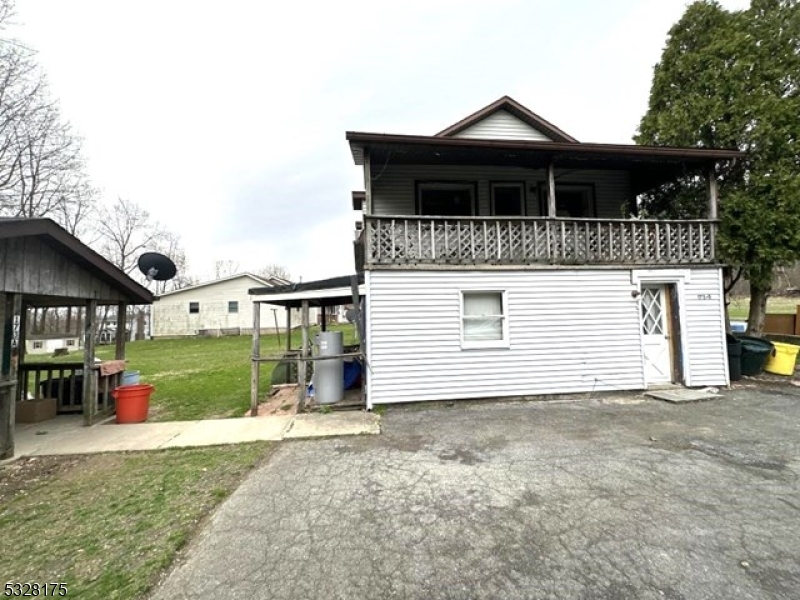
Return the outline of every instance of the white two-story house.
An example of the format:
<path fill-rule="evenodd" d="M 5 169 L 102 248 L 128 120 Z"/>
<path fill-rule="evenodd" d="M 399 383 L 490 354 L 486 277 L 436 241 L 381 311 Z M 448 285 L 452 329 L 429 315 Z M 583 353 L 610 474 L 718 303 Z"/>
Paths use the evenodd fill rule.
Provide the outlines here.
<path fill-rule="evenodd" d="M 365 191 L 353 193 L 354 207 L 364 210 L 356 241 L 357 270 L 364 272 L 366 303 L 367 396 L 369 405 L 400 402 L 644 389 L 673 382 L 691 386 L 720 386 L 729 384 L 725 334 L 722 267 L 716 259 L 717 195 L 715 167 L 740 155 L 732 150 L 582 143 L 506 96 L 433 136 L 351 132 L 346 133 L 356 165 L 363 166 Z M 708 216 L 701 220 L 650 220 L 637 218 L 637 196 L 691 172 L 708 180 Z"/>

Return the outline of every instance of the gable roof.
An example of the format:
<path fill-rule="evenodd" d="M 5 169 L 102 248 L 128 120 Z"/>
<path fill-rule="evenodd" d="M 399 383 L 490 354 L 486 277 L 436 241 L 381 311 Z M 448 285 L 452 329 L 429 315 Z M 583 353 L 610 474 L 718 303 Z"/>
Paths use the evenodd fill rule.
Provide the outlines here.
<path fill-rule="evenodd" d="M 159 295 L 160 298 L 177 294 L 188 291 L 211 286 L 224 282 L 230 281 L 239 278 L 247 278 L 263 286 L 271 287 L 291 284 L 291 282 L 279 277 L 272 277 L 264 278 L 248 272 L 244 272 L 213 280 L 200 283 L 176 290 L 165 292 Z"/>
<path fill-rule="evenodd" d="M 151 304 L 154 298 L 152 293 L 113 264 L 49 218 L 0 218 L 0 239 L 7 239 L 27 237 L 35 237 L 86 270 L 99 279 L 105 282 L 124 296 L 133 304 Z"/>
<path fill-rule="evenodd" d="M 569 143 L 578 143 L 578 140 L 536 114 L 526 107 L 508 96 L 504 96 L 436 134 L 434 137 L 452 137 L 462 132 L 494 114 L 503 111 L 509 113 L 521 121 L 539 131 L 554 141 Z"/>

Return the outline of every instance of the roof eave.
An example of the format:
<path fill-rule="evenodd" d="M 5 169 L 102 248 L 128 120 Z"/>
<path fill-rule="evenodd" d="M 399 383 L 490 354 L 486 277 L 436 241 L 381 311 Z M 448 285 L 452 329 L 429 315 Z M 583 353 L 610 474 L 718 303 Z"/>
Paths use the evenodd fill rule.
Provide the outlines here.
<path fill-rule="evenodd" d="M 426 145 L 445 148 L 450 147 L 488 148 L 537 151 L 550 154 L 573 155 L 603 154 L 635 157 L 686 158 L 713 160 L 729 160 L 742 157 L 743 153 L 739 150 L 658 146 L 644 146 L 636 145 L 559 142 L 542 142 L 518 140 L 496 140 L 391 134 L 347 131 L 346 138 L 350 144 L 356 164 L 363 164 L 363 158 L 360 163 L 357 155 L 363 153 L 363 149 L 371 144 Z"/>

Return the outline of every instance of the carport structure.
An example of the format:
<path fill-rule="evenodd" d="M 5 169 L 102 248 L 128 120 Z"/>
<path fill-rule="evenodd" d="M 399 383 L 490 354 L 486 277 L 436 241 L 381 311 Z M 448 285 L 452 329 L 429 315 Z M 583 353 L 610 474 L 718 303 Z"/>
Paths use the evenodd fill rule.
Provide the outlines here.
<path fill-rule="evenodd" d="M 249 289 L 248 294 L 260 297 L 254 301 L 253 318 L 253 340 L 251 362 L 251 415 L 255 416 L 258 410 L 259 394 L 260 364 L 264 362 L 270 362 L 295 358 L 298 364 L 299 406 L 303 408 L 305 399 L 308 362 L 339 358 L 350 358 L 365 359 L 364 348 L 365 329 L 361 304 L 364 297 L 364 272 L 356 275 L 331 278 L 282 286 L 253 288 Z M 326 307 L 353 304 L 359 337 L 359 347 L 356 352 L 322 357 L 311 355 L 309 333 L 309 307 L 321 307 L 321 330 L 326 331 Z M 286 354 L 282 356 L 261 356 L 261 321 L 260 314 L 261 304 L 284 306 L 286 310 Z M 298 352 L 292 352 L 291 320 L 290 313 L 292 308 L 301 309 L 301 346 Z"/>
<path fill-rule="evenodd" d="M 14 456 L 15 409 L 18 402 L 36 401 L 41 393 L 40 383 L 51 381 L 49 393 L 58 397 L 59 412 L 82 412 L 86 426 L 115 411 L 110 392 L 118 382 L 121 372 L 103 378 L 100 365 L 95 364 L 96 316 L 98 306 L 117 306 L 117 331 L 125 331 L 127 305 L 152 304 L 153 296 L 148 290 L 50 219 L 14 219 L 0 218 L 0 322 L 3 326 L 0 348 L 0 459 Z M 84 355 L 81 362 L 25 363 L 26 320 L 29 308 L 76 307 L 76 318 L 82 322 Z M 125 335 L 117 335 L 115 359 L 125 360 Z M 35 400 L 28 400 L 28 391 L 32 392 Z M 14 361 L 12 356 L 15 347 L 18 355 Z M 31 379 L 35 383 L 32 390 L 29 386 Z"/>

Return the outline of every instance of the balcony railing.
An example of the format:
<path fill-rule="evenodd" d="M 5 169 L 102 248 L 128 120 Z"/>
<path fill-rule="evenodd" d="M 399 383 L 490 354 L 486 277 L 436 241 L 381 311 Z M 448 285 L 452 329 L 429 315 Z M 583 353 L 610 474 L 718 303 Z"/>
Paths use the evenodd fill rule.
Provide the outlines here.
<path fill-rule="evenodd" d="M 715 244 L 716 222 L 709 220 L 576 219 L 536 217 L 458 217 L 365 216 L 365 267 L 401 265 L 448 265 L 507 264 L 600 265 L 631 264 L 654 265 L 685 264 L 706 264 L 715 262 Z"/>

